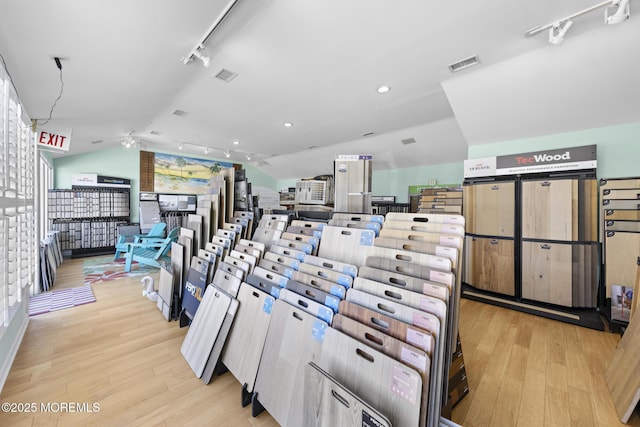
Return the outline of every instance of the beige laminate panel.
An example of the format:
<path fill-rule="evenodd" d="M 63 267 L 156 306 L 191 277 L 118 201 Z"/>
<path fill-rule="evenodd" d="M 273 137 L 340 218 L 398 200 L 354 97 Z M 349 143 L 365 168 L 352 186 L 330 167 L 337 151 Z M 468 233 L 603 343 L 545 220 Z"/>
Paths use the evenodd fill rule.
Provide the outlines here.
<path fill-rule="evenodd" d="M 565 306 L 572 306 L 572 248 L 570 244 L 547 243 L 522 241 L 522 294 L 523 298 Z"/>
<path fill-rule="evenodd" d="M 513 296 L 515 295 L 514 245 L 514 241 L 510 239 L 501 239 L 466 236 L 466 267 L 464 271 L 466 283 L 479 289 L 490 291 Z"/>
<path fill-rule="evenodd" d="M 467 222 L 466 227 L 467 233 L 493 236 L 514 237 L 515 213 L 515 182 L 494 182 L 494 183 L 473 184 L 464 187 L 464 215 Z"/>
<path fill-rule="evenodd" d="M 640 188 L 640 178 L 616 179 L 607 179 L 605 178 L 600 180 L 600 186 L 603 191 L 607 189 L 611 190 L 626 189 L 635 189 Z"/>
<path fill-rule="evenodd" d="M 625 210 L 603 209 L 603 218 L 605 221 L 609 220 L 613 220 L 618 221 L 616 220 L 633 221 L 640 221 L 640 211 L 636 210 Z"/>
<path fill-rule="evenodd" d="M 546 180 L 542 181 L 522 181 L 522 238 L 528 238 L 571 241 L 578 232 L 574 228 L 574 214 L 577 210 L 577 180 Z"/>
<path fill-rule="evenodd" d="M 611 297 L 611 285 L 618 285 L 632 288 L 634 285 L 636 270 L 636 262 L 639 255 L 640 257 L 640 233 L 608 231 L 605 234 L 605 278 L 607 297 Z"/>
<path fill-rule="evenodd" d="M 640 232 L 640 221 L 621 221 L 605 220 L 604 224 L 605 226 L 605 230 L 610 231 L 621 231 L 636 232 Z"/>

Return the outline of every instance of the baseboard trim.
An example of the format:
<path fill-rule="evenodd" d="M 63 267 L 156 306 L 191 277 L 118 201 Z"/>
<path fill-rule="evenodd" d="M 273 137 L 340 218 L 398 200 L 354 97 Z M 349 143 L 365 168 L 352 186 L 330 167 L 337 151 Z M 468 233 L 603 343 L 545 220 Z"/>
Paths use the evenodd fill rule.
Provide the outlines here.
<path fill-rule="evenodd" d="M 7 378 L 9 374 L 13 363 L 20 347 L 22 341 L 27 329 L 30 318 L 25 312 L 25 316 L 13 341 L 9 349 L 8 356 L 0 367 L 0 394 L 1 394 Z"/>

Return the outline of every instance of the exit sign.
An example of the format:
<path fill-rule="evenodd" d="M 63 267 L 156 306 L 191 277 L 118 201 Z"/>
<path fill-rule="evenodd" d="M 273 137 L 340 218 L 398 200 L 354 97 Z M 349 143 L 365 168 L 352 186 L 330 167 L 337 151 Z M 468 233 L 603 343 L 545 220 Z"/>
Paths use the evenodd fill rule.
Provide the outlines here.
<path fill-rule="evenodd" d="M 36 142 L 38 147 L 64 151 L 69 151 L 72 131 L 71 129 L 67 129 L 48 127 L 38 127 L 37 137 Z"/>

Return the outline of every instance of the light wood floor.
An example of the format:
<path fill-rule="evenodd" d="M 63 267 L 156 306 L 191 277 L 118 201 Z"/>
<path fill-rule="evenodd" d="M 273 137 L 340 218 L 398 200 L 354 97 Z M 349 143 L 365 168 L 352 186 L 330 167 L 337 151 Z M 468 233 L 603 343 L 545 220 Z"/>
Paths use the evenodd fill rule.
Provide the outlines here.
<path fill-rule="evenodd" d="M 49 425 L 105 425 L 114 426 L 151 425 L 274 426 L 278 424 L 266 412 L 255 418 L 251 417 L 250 408 L 240 408 L 241 386 L 229 372 L 215 379 L 207 386 L 196 378 L 179 351 L 187 329 L 164 320 L 154 304 L 141 295 L 140 277 L 116 281 L 94 284 L 96 303 L 33 317 L 0 397 L 1 402 L 59 403 L 64 402 L 99 403 L 100 413 L 72 413 L 0 414 L 0 425 L 22 426 Z M 623 426 L 618 420 L 603 375 L 605 369 L 619 339 L 618 335 L 595 331 L 463 299 L 461 312 L 460 333 L 470 392 L 453 411 L 453 420 L 464 426 Z M 55 289 L 82 285 L 82 259 L 66 260 L 59 270 Z M 640 418 L 635 413 L 629 425 L 640 426 Z"/>

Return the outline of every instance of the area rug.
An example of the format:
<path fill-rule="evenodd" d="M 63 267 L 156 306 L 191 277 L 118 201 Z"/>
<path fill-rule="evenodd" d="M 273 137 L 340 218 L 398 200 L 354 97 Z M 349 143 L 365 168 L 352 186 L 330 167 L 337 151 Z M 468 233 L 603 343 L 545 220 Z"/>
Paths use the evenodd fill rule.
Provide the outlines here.
<path fill-rule="evenodd" d="M 29 316 L 35 316 L 41 314 L 64 309 L 95 302 L 96 299 L 90 285 L 80 286 L 80 287 L 64 289 L 42 293 L 30 297 L 28 306 Z"/>
<path fill-rule="evenodd" d="M 125 265 L 125 259 L 121 258 L 114 260 L 112 255 L 88 258 L 83 261 L 84 284 L 87 285 L 106 281 L 110 281 L 127 277 L 151 274 L 159 270 L 153 267 L 140 264 L 134 261 L 131 267 L 131 272 L 128 273 L 124 271 Z"/>

